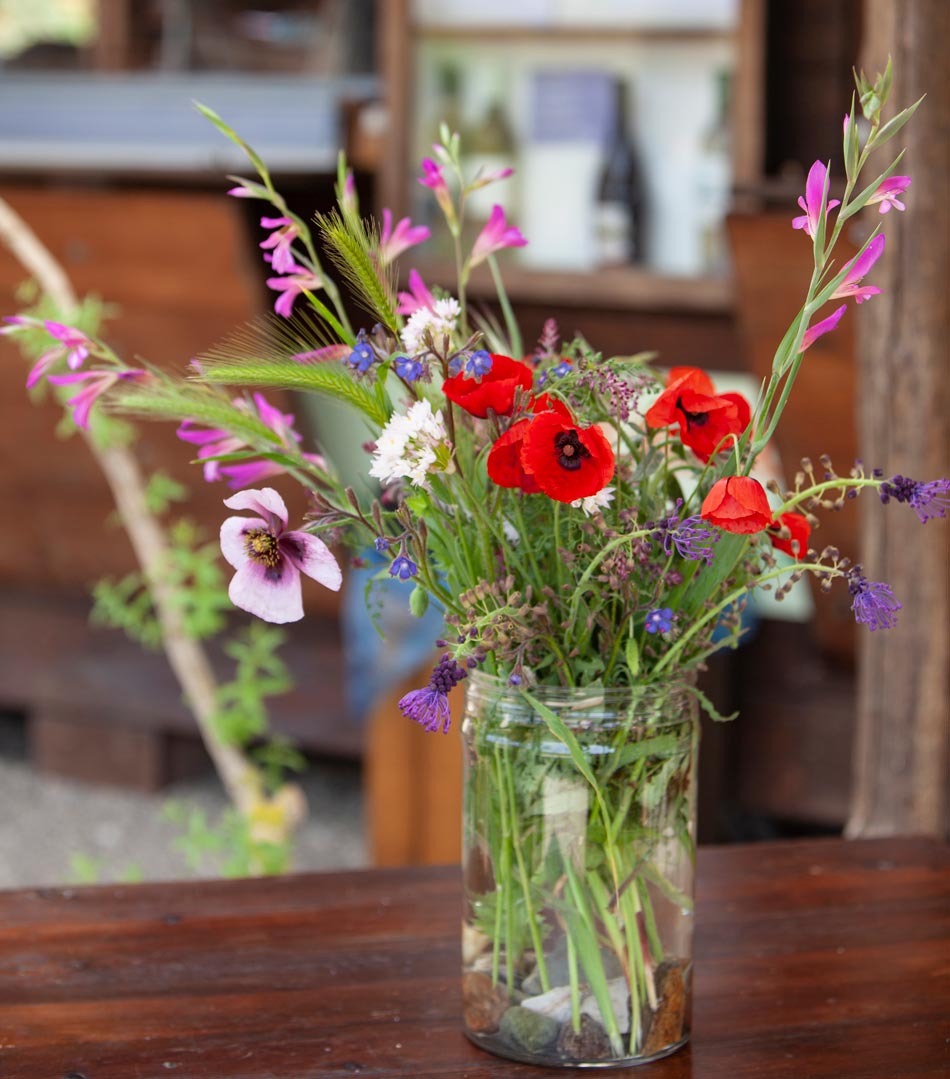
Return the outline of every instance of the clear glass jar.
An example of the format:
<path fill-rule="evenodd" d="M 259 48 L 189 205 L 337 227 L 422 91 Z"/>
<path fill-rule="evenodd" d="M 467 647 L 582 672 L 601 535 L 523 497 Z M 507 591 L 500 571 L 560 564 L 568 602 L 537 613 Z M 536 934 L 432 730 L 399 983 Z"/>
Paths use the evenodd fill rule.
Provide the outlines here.
<path fill-rule="evenodd" d="M 475 670 L 467 681 L 463 726 L 464 778 L 463 866 L 465 895 L 463 931 L 463 995 L 466 1036 L 494 1054 L 534 1064 L 564 1067 L 630 1066 L 668 1055 L 688 1040 L 690 1023 L 696 780 L 699 727 L 695 694 L 682 682 L 664 686 L 604 689 L 537 687 L 525 692 Z"/>

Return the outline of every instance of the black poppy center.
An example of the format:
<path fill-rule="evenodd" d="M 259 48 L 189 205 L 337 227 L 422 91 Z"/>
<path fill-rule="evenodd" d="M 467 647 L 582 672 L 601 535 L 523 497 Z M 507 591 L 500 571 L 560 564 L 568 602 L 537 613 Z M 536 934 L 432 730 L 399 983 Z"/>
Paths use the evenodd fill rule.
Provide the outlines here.
<path fill-rule="evenodd" d="M 699 427 L 705 426 L 708 421 L 709 416 L 709 412 L 689 412 L 683 407 L 682 398 L 678 398 L 676 405 L 677 410 L 681 411 L 686 419 L 688 428 Z"/>
<path fill-rule="evenodd" d="M 590 451 L 581 443 L 576 430 L 571 429 L 555 436 L 554 444 L 558 464 L 567 471 L 578 471 L 582 466 L 583 459 L 591 456 Z"/>
<path fill-rule="evenodd" d="M 265 529 L 255 529 L 247 531 L 244 535 L 245 543 L 245 550 L 249 558 L 271 570 L 279 564 L 281 558 L 277 538 L 269 531 Z"/>

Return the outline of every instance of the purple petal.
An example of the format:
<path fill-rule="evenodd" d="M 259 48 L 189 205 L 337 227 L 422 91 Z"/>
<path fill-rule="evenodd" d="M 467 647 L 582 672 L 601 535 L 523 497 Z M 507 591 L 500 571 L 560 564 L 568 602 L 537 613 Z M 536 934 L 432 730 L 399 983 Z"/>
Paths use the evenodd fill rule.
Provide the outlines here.
<path fill-rule="evenodd" d="M 57 346 L 41 355 L 29 373 L 26 383 L 26 387 L 28 390 L 33 388 L 40 380 L 58 361 L 62 357 L 63 351 L 62 346 Z"/>
<path fill-rule="evenodd" d="M 294 564 L 299 570 L 331 590 L 338 591 L 342 583 L 342 574 L 336 559 L 324 542 L 317 537 L 308 533 L 296 531 L 284 533 L 279 540 L 279 548 Z"/>
<path fill-rule="evenodd" d="M 245 535 L 248 531 L 268 528 L 267 522 L 259 518 L 247 517 L 231 517 L 223 521 L 220 528 L 220 544 L 222 553 L 227 562 L 237 570 L 249 559 L 245 547 Z"/>
<path fill-rule="evenodd" d="M 186 420 L 181 423 L 176 431 L 176 437 L 191 444 L 202 446 L 207 444 L 221 441 L 229 437 L 228 433 L 222 429 L 199 429 L 193 420 Z"/>
<path fill-rule="evenodd" d="M 255 561 L 249 559 L 238 568 L 229 585 L 229 597 L 235 606 L 268 622 L 279 624 L 297 621 L 303 618 L 302 591 L 299 570 L 287 559 L 282 559 L 276 567 L 267 568 Z"/>
<path fill-rule="evenodd" d="M 878 234 L 868 245 L 864 251 L 848 264 L 848 272 L 845 278 L 845 283 L 860 281 L 869 271 L 883 252 L 886 243 L 884 234 Z"/>
<path fill-rule="evenodd" d="M 806 181 L 805 198 L 807 206 L 807 212 L 813 226 L 817 221 L 826 184 L 827 170 L 823 162 L 816 160 L 810 168 Z"/>
<path fill-rule="evenodd" d="M 804 334 L 800 351 L 803 352 L 813 344 L 818 338 L 835 329 L 843 316 L 847 306 L 843 304 L 834 311 L 830 316 L 808 328 Z"/>
<path fill-rule="evenodd" d="M 249 510 L 266 519 L 272 519 L 280 524 L 281 531 L 286 528 L 288 521 L 288 512 L 283 499 L 274 489 L 266 487 L 259 489 L 250 489 L 239 492 L 224 501 L 224 505 L 231 509 L 238 510 Z"/>
<path fill-rule="evenodd" d="M 276 462 L 268 460 L 262 460 L 223 465 L 219 465 L 218 472 L 223 476 L 228 478 L 228 487 L 235 491 L 245 488 L 250 484 L 257 483 L 285 473 L 285 467 Z"/>

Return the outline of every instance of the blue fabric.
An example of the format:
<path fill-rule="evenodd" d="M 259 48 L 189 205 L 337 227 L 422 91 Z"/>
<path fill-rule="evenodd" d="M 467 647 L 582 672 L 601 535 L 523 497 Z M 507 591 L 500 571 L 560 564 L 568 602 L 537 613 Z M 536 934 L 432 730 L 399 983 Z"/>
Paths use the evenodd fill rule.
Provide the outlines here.
<path fill-rule="evenodd" d="M 379 580 L 372 579 L 390 564 L 390 558 L 370 549 L 362 554 L 368 566 L 350 571 L 347 575 L 341 613 L 341 622 L 345 659 L 345 689 L 351 716 L 362 724 L 378 698 L 435 657 L 435 641 L 443 635 L 442 610 L 431 603 L 424 617 L 416 618 L 409 612 L 409 596 L 414 586 L 414 581 L 402 581 L 385 576 Z M 367 599 L 367 583 L 371 589 Z"/>

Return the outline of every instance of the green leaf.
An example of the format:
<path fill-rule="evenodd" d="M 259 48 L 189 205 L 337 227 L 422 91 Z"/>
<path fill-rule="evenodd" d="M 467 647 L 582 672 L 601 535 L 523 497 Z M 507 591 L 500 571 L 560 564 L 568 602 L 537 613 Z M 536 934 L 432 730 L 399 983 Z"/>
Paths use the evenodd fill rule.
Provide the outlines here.
<path fill-rule="evenodd" d="M 740 712 L 736 711 L 729 715 L 724 715 L 719 712 L 705 694 L 694 685 L 686 685 L 685 688 L 695 696 L 704 712 L 715 722 L 729 722 L 735 720 L 738 716 Z"/>
<path fill-rule="evenodd" d="M 150 476 L 147 482 L 144 494 L 147 507 L 152 514 L 158 516 L 164 513 L 173 502 L 180 502 L 187 501 L 189 494 L 188 488 L 162 471 L 157 471 Z"/>
<path fill-rule="evenodd" d="M 268 191 L 272 191 L 269 174 L 266 166 L 260 157 L 247 142 L 243 139 L 213 110 L 199 102 L 193 102 L 196 109 L 224 135 L 244 152 L 255 168 L 267 187 Z"/>
<path fill-rule="evenodd" d="M 877 133 L 874 140 L 874 148 L 882 145 L 899 132 L 914 114 L 926 95 L 924 95 L 913 104 L 898 114 L 882 126 Z"/>
<path fill-rule="evenodd" d="M 610 761 L 608 775 L 612 774 L 618 769 L 626 766 L 635 761 L 647 758 L 668 758 L 679 754 L 681 746 L 681 740 L 672 734 L 663 734 L 624 744 L 611 756 Z"/>

